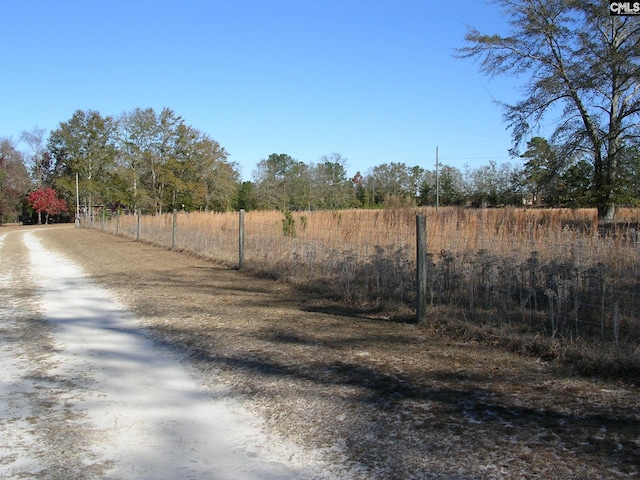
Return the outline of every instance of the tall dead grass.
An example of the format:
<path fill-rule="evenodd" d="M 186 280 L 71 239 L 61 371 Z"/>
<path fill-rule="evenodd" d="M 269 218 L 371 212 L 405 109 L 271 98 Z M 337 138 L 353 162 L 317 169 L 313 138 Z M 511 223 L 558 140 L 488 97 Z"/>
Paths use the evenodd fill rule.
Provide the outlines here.
<path fill-rule="evenodd" d="M 599 226 L 595 209 L 467 209 L 448 207 L 439 209 L 423 208 L 298 212 L 288 215 L 278 212 L 251 211 L 245 214 L 245 252 L 243 268 L 264 275 L 286 280 L 300 286 L 353 304 L 389 308 L 412 308 L 414 302 L 416 243 L 416 215 L 426 215 L 430 306 L 444 308 L 468 322 L 500 326 L 557 336 L 598 338 L 612 343 L 637 342 L 640 337 L 638 302 L 640 264 L 638 226 L 640 210 L 622 209 L 617 216 L 622 220 L 615 226 Z M 175 237 L 173 231 L 173 214 L 140 218 L 140 239 L 156 244 L 187 251 L 232 266 L 238 265 L 238 213 L 195 213 L 178 213 Z M 119 216 L 94 227 L 136 239 L 137 219 L 133 216 Z"/>

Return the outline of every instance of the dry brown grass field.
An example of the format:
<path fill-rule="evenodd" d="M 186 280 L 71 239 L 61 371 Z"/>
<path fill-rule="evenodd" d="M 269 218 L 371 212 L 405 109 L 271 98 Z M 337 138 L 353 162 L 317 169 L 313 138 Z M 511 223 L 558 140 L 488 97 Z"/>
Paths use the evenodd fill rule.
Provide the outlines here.
<path fill-rule="evenodd" d="M 637 355 L 640 330 L 638 295 L 640 291 L 639 209 L 619 209 L 616 225 L 599 226 L 595 209 L 476 209 L 423 207 L 395 209 L 294 212 L 288 215 L 274 211 L 253 211 L 245 213 L 243 270 L 289 282 L 296 286 L 360 308 L 381 312 L 401 320 L 411 320 L 415 298 L 416 215 L 427 216 L 429 322 L 454 321 L 464 332 L 481 327 L 554 339 L 562 338 L 573 344 L 584 340 L 593 341 Z M 238 266 L 239 216 L 237 212 L 221 213 L 179 212 L 175 215 L 143 216 L 139 220 L 133 216 L 96 217 L 91 225 L 108 232 L 191 253 L 233 267 Z"/>

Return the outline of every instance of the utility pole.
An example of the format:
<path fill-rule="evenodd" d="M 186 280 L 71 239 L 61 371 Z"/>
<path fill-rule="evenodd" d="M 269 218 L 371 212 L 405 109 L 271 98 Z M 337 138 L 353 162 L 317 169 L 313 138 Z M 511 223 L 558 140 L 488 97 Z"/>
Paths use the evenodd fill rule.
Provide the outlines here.
<path fill-rule="evenodd" d="M 80 227 L 80 218 L 79 197 L 79 175 L 77 172 L 75 175 L 76 197 L 76 214 L 75 223 L 76 227 Z"/>
<path fill-rule="evenodd" d="M 436 146 L 436 164 L 435 162 L 436 168 L 436 212 L 438 212 L 439 206 L 439 173 L 438 169 L 439 165 L 438 154 L 438 146 Z"/>

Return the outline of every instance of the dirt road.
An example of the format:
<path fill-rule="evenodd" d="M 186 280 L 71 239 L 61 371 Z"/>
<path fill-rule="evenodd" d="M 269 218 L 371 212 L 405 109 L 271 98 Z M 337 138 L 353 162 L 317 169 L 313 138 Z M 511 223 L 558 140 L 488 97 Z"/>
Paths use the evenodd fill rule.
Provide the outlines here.
<path fill-rule="evenodd" d="M 111 293 L 92 282 L 79 266 L 57 252 L 43 246 L 37 230 L 14 230 L 0 235 L 0 478 L 83 479 L 88 478 L 139 479 L 255 479 L 308 478 L 324 476 L 319 464 L 293 465 L 287 460 L 291 452 L 268 446 L 258 420 L 230 398 L 226 388 L 207 388 L 194 370 L 182 363 L 176 353 L 153 342 L 136 319 Z"/>

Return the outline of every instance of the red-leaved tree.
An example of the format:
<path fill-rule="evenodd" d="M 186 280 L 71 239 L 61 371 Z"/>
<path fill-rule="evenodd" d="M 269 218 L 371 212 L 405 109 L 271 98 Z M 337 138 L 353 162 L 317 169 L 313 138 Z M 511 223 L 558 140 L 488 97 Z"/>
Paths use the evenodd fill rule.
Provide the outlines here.
<path fill-rule="evenodd" d="M 63 199 L 59 198 L 55 190 L 49 187 L 45 187 L 32 192 L 27 198 L 27 199 L 32 208 L 38 213 L 38 223 L 41 223 L 40 213 L 45 213 L 45 223 L 48 223 L 49 216 L 56 215 L 67 211 L 67 204 Z"/>

